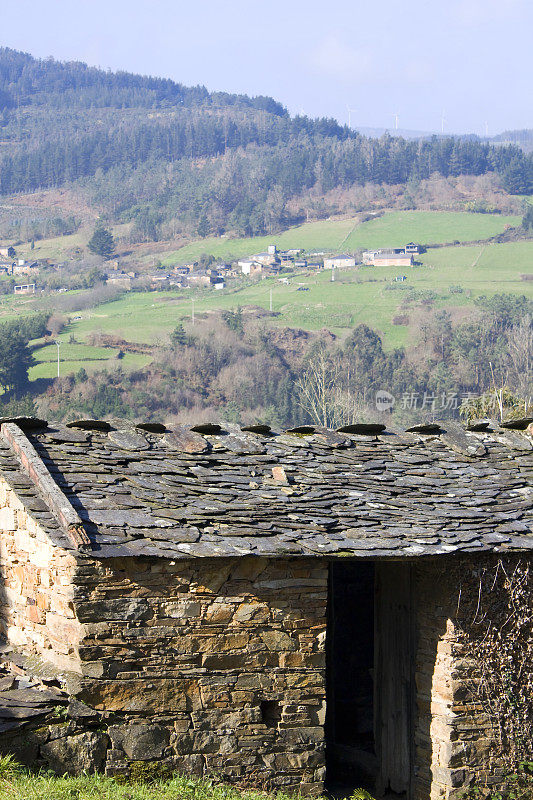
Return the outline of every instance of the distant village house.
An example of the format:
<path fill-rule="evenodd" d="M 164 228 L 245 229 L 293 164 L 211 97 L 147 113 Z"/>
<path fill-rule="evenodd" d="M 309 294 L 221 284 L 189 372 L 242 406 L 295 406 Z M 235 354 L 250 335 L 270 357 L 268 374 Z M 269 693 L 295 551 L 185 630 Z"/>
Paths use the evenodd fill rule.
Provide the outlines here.
<path fill-rule="evenodd" d="M 338 269 L 356 267 L 356 260 L 353 256 L 349 255 L 337 255 L 333 256 L 324 258 L 324 269 Z"/>
<path fill-rule="evenodd" d="M 36 288 L 35 284 L 25 284 L 23 285 L 18 285 L 14 286 L 14 295 L 24 295 L 35 294 Z"/>
<path fill-rule="evenodd" d="M 261 274 L 264 265 L 260 262 L 254 257 L 253 259 L 244 259 L 237 262 L 240 268 L 243 275 L 252 276 L 259 274 Z"/>
<path fill-rule="evenodd" d="M 363 264 L 373 266 L 399 266 L 404 267 L 413 265 L 413 257 L 412 253 L 408 253 L 404 250 L 394 249 L 379 249 L 377 250 L 371 250 L 363 252 Z"/>
<path fill-rule="evenodd" d="M 114 271 L 107 274 L 105 282 L 109 285 L 117 286 L 124 289 L 129 290 L 131 289 L 132 279 L 130 275 L 126 273 L 122 272 L 114 272 Z"/>

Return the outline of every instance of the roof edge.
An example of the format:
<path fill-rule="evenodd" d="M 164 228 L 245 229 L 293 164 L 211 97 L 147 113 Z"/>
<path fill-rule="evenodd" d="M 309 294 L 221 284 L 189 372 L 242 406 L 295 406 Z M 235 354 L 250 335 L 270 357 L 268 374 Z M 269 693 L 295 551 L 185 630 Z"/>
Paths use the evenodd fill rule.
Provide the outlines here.
<path fill-rule="evenodd" d="M 15 423 L 5 422 L 1 425 L 0 432 L 3 439 L 10 447 L 18 459 L 23 471 L 29 478 L 42 496 L 76 550 L 91 549 L 91 543 L 84 526 L 83 521 L 67 498 L 56 483 L 35 449 L 22 430 Z"/>

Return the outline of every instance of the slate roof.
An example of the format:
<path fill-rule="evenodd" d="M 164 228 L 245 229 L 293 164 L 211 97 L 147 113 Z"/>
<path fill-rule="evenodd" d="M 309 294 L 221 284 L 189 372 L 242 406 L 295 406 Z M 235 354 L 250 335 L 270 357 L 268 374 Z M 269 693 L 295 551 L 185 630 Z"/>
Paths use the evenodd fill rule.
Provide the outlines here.
<path fill-rule="evenodd" d="M 165 429 L 156 425 L 137 426 L 86 421 L 25 430 L 24 437 L 31 445 L 81 522 L 88 537 L 80 547 L 98 558 L 148 555 L 167 558 L 253 555 L 278 556 L 353 555 L 359 557 L 407 557 L 465 552 L 533 550 L 531 488 L 533 469 L 533 439 L 523 431 L 494 426 L 488 430 L 466 431 L 451 423 L 415 428 L 408 432 L 380 431 L 380 426 L 355 426 L 340 432 L 308 427 L 277 434 L 262 426 L 247 431 L 233 425 Z M 0 475 L 15 488 L 21 500 L 59 545 L 73 548 L 65 528 L 35 476 L 31 478 L 11 444 L 0 436 Z"/>

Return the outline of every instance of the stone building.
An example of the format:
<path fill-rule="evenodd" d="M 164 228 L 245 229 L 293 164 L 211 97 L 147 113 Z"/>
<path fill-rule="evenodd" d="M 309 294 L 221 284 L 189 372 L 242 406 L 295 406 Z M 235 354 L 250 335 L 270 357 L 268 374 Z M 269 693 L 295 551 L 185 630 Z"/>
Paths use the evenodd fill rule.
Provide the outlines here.
<path fill-rule="evenodd" d="M 0 748 L 28 762 L 64 771 L 95 767 L 112 775 L 179 770 L 196 775 L 212 773 L 242 784 L 319 795 L 325 784 L 365 785 L 378 795 L 389 789 L 413 800 L 450 798 L 469 783 L 498 783 L 504 774 L 506 747 L 499 722 L 479 700 L 480 665 L 468 650 L 469 632 L 463 620 L 487 618 L 481 574 L 490 574 L 489 596 L 505 601 L 497 576 L 519 567 L 526 576 L 532 547 L 530 487 L 533 459 L 530 419 L 502 427 L 481 423 L 469 431 L 447 422 L 391 433 L 376 425 L 353 425 L 338 431 L 307 427 L 277 434 L 265 426 L 201 425 L 190 429 L 152 424 L 133 426 L 88 420 L 59 425 L 23 418 L 3 421 L 0 431 L 1 624 L 4 679 L 0 678 Z M 521 664 L 518 690 L 528 690 L 532 648 L 520 645 L 520 634 L 509 624 L 501 633 L 501 648 L 508 637 Z"/>

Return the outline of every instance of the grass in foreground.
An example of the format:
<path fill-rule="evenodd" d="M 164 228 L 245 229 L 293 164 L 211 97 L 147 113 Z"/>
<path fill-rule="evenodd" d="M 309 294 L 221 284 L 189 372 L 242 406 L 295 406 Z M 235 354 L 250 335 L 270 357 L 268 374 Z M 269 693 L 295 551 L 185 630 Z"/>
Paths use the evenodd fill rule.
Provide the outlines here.
<path fill-rule="evenodd" d="M 261 800 L 268 797 L 268 800 L 289 800 L 288 796 L 283 794 L 266 794 L 255 791 L 241 790 L 209 780 L 200 780 L 177 775 L 167 781 L 156 781 L 149 783 L 124 783 L 99 775 L 83 775 L 75 777 L 59 777 L 49 773 L 33 773 L 15 763 L 11 757 L 0 757 L 0 800 Z"/>

